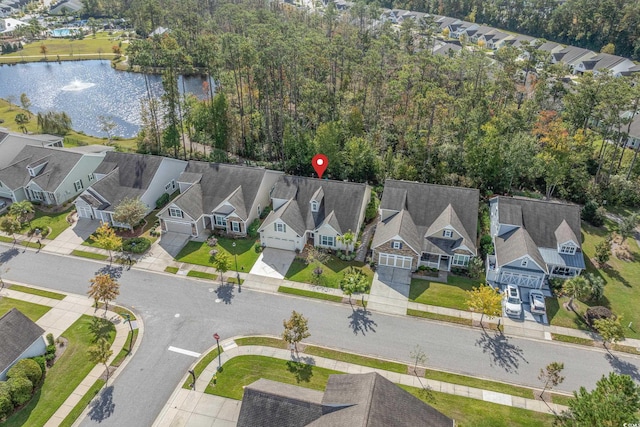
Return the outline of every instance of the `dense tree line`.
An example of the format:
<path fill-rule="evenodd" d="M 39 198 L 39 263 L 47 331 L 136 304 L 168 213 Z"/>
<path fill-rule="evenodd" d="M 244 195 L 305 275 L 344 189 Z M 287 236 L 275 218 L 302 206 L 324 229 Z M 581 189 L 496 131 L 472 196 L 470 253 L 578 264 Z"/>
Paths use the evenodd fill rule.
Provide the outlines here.
<path fill-rule="evenodd" d="M 636 0 L 568 0 L 563 2 L 553 0 L 383 0 L 382 6 L 390 8 L 394 7 L 453 17 L 473 22 L 481 23 L 533 36 L 599 51 L 605 46 L 612 44 L 616 54 L 640 60 L 640 3 Z"/>
<path fill-rule="evenodd" d="M 144 73 L 162 70 L 166 94 L 159 100 L 150 93 L 143 106 L 144 127 L 139 137 L 140 150 L 189 158 L 193 142 L 212 146 L 212 160 L 226 161 L 228 154 L 295 174 L 312 175 L 311 156 L 320 151 L 330 158 L 326 177 L 380 183 L 387 177 L 481 188 L 485 192 L 505 193 L 531 189 L 550 197 L 560 197 L 583 203 L 591 199 L 615 204 L 640 205 L 637 153 L 622 147 L 632 117 L 624 111 L 638 112 L 640 87 L 633 78 L 585 74 L 574 85 L 563 81 L 564 70 L 547 63 L 540 72 L 531 71 L 539 58 L 523 62 L 517 60 L 519 52 L 512 48 L 501 49 L 492 60 L 483 53 L 463 50 L 458 58 L 432 55 L 425 45 L 431 44 L 429 25 L 407 22 L 398 31 L 389 25 L 370 26 L 380 10 L 358 2 L 348 15 L 340 15 L 331 7 L 323 14 L 309 14 L 275 3 L 247 2 L 211 4 L 194 16 L 181 10 L 157 23 L 172 27 L 170 34 L 132 41 L 128 51 L 130 65 Z M 210 75 L 213 85 L 203 85 L 204 102 L 188 96 L 185 100 L 176 89 L 176 75 L 187 71 Z M 138 16 L 150 28 L 151 15 Z"/>

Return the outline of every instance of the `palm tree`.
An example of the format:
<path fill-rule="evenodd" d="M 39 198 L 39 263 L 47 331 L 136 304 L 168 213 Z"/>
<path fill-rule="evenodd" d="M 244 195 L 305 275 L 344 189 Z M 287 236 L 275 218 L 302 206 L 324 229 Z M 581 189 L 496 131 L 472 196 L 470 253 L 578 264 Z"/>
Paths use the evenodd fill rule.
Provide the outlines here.
<path fill-rule="evenodd" d="M 35 212 L 33 204 L 27 200 L 22 201 L 13 203 L 9 209 L 10 214 L 14 216 L 21 224 L 28 222 L 33 218 Z"/>
<path fill-rule="evenodd" d="M 590 285 L 587 279 L 581 276 L 577 276 L 565 281 L 562 287 L 562 292 L 570 297 L 569 301 L 566 307 L 574 311 L 573 303 L 574 299 L 582 299 L 588 296 L 590 292 Z"/>
<path fill-rule="evenodd" d="M 349 255 L 353 244 L 355 239 L 355 234 L 350 230 L 340 236 L 337 237 L 337 240 L 344 244 L 346 247 L 346 251 L 347 255 Z"/>

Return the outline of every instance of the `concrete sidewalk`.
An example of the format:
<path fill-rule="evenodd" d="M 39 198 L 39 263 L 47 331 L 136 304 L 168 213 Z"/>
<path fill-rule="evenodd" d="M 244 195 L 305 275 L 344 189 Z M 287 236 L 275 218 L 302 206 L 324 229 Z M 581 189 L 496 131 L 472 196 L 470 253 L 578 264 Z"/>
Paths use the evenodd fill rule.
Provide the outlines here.
<path fill-rule="evenodd" d="M 104 317 L 114 323 L 116 335 L 111 347 L 113 354 L 107 362 L 108 366 L 124 347 L 130 330 L 129 325 L 125 324 L 121 316 L 113 311 L 96 310 L 93 306 L 93 300 L 85 296 L 65 293 L 66 297 L 61 300 L 53 299 L 4 288 L 0 293 L 0 296 L 51 307 L 51 309 L 35 322 L 45 330 L 45 334 L 52 333 L 56 339 L 84 314 L 89 316 Z M 92 385 L 104 374 L 105 370 L 104 366 L 100 364 L 94 367 L 46 423 L 44 427 L 54 427 L 59 426 Z M 135 353 L 142 339 L 143 328 L 141 319 L 137 319 L 136 323 L 139 330 L 137 339 L 132 350 L 131 355 Z M 132 357 L 127 357 L 109 378 L 110 382 L 116 378 Z M 6 284 L 16 284 L 36 289 L 49 290 L 35 286 L 23 284 L 12 281 Z M 84 416 L 83 415 L 78 418 L 77 425 Z"/>
<path fill-rule="evenodd" d="M 315 366 L 351 374 L 376 372 L 395 383 L 418 388 L 425 388 L 431 391 L 445 393 L 548 414 L 559 413 L 567 409 L 565 406 L 539 401 L 481 389 L 422 378 L 414 375 L 396 373 L 316 356 L 306 356 L 302 352 L 298 358 L 288 350 L 262 346 L 237 346 L 233 338 L 220 343 L 224 350 L 220 357 L 222 366 L 232 358 L 247 355 L 257 355 L 286 360 L 298 361 Z M 184 377 L 155 421 L 153 427 L 235 426 L 240 410 L 241 401 L 203 393 L 216 372 L 218 365 L 218 357 L 206 367 L 197 380 L 194 390 L 183 389 L 182 384 L 188 379 L 189 373 Z M 215 349 L 213 345 L 204 355 Z M 223 376 L 225 372 L 218 374 Z"/>

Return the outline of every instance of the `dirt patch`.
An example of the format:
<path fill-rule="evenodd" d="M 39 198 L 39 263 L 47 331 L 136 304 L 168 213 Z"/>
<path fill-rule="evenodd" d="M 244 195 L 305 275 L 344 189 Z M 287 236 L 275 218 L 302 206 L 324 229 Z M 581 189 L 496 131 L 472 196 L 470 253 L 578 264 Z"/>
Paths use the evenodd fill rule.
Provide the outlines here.
<path fill-rule="evenodd" d="M 407 369 L 407 374 L 412 375 L 414 375 L 420 378 L 424 378 L 426 372 L 425 368 L 419 367 L 414 368 L 413 366 L 408 366 Z"/>
<path fill-rule="evenodd" d="M 66 350 L 68 345 L 68 341 L 66 338 L 60 337 L 56 339 L 55 344 L 56 348 L 55 355 L 55 361 L 56 361 L 63 355 Z"/>
<path fill-rule="evenodd" d="M 633 256 L 626 241 L 623 241 L 623 237 L 616 233 L 614 233 L 612 238 L 611 245 L 611 250 L 613 255 L 617 258 L 624 261 L 633 261 Z"/>

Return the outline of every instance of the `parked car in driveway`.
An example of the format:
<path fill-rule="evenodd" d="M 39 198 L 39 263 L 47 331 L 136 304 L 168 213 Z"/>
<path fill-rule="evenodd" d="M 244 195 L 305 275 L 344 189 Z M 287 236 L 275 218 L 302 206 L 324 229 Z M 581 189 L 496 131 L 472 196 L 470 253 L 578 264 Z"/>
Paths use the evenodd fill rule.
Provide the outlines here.
<path fill-rule="evenodd" d="M 530 309 L 533 314 L 537 314 L 544 315 L 546 312 L 545 301 L 544 296 L 542 292 L 538 290 L 530 290 L 529 295 Z"/>
<path fill-rule="evenodd" d="M 512 285 L 508 285 L 507 288 L 505 298 L 505 312 L 508 316 L 517 317 L 521 316 L 522 312 L 522 303 L 519 291 L 517 286 Z"/>

